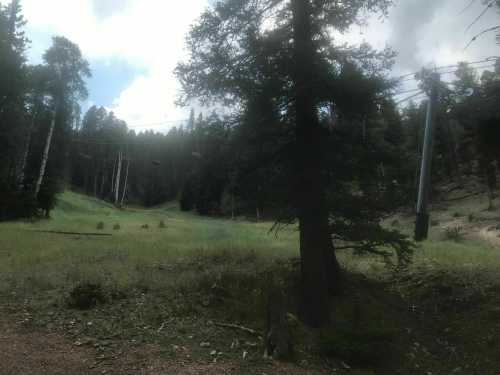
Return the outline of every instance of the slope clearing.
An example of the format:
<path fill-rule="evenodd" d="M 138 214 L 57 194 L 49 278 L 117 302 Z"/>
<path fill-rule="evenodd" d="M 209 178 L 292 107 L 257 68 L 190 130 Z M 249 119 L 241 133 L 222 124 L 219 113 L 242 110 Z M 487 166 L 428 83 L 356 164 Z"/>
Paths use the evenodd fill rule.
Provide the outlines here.
<path fill-rule="evenodd" d="M 396 275 L 380 259 L 344 253 L 338 255 L 346 271 L 345 292 L 335 300 L 336 323 L 333 329 L 315 333 L 299 326 L 294 329 L 298 357 L 290 365 L 262 360 L 261 334 L 264 328 L 269 284 L 280 283 L 297 270 L 289 260 L 298 254 L 296 230 L 290 226 L 277 234 L 268 232 L 272 224 L 205 218 L 181 212 L 172 204 L 147 210 L 136 208 L 119 210 L 106 203 L 66 191 L 62 196 L 51 221 L 0 223 L 0 327 L 6 327 L 0 338 L 0 366 L 9 366 L 0 373 L 64 373 L 65 358 L 74 373 L 149 374 L 171 373 L 190 374 L 307 374 L 495 374 L 500 373 L 500 318 L 500 250 L 493 238 L 498 238 L 499 212 L 484 210 L 486 203 L 482 195 L 435 207 L 430 239 L 417 248 L 412 266 Z M 87 310 L 75 309 L 75 286 L 89 287 L 97 306 Z M 410 233 L 413 217 L 408 214 L 389 219 L 386 224 Z M 36 337 L 41 337 L 49 342 L 51 361 L 44 361 Z M 65 235 L 49 231 L 111 234 L 107 236 Z M 250 327 L 257 333 L 224 326 L 219 323 Z M 12 343 L 37 361 L 26 361 Z"/>

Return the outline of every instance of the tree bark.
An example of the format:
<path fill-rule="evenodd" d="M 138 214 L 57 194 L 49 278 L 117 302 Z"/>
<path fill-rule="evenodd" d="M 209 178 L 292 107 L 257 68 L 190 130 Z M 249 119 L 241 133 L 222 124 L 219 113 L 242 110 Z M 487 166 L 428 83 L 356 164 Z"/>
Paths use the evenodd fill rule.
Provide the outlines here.
<path fill-rule="evenodd" d="M 100 187 L 99 197 L 102 199 L 104 198 L 104 191 L 107 174 L 106 176 L 106 167 L 105 163 L 103 163 L 102 172 L 101 186 Z"/>
<path fill-rule="evenodd" d="M 121 150 L 118 155 L 118 163 L 116 175 L 115 197 L 115 205 L 118 205 L 119 201 L 120 180 L 121 179 L 122 159 L 122 155 Z"/>
<path fill-rule="evenodd" d="M 94 176 L 94 197 L 97 198 L 97 193 L 98 177 L 98 172 L 96 172 Z"/>
<path fill-rule="evenodd" d="M 49 129 L 44 150 L 42 157 L 39 174 L 35 187 L 34 195 L 35 199 L 37 198 L 44 178 L 46 166 L 48 159 L 49 153 L 50 151 L 52 138 L 55 127 L 57 114 L 58 110 L 58 105 L 56 104 Z"/>
<path fill-rule="evenodd" d="M 494 190 L 495 191 L 497 187 L 496 172 L 496 167 L 493 160 L 488 160 L 486 163 L 486 177 L 488 189 L 489 206 L 488 209 L 490 210 L 494 210 L 495 208 L 494 202 L 495 196 Z"/>
<path fill-rule="evenodd" d="M 235 200 L 234 193 L 231 193 L 231 219 L 234 220 L 235 218 Z"/>
<path fill-rule="evenodd" d="M 322 149 L 322 130 L 318 118 L 312 85 L 314 80 L 313 74 L 316 51 L 314 47 L 311 26 L 311 5 L 309 0 L 292 0 L 295 65 L 294 74 L 296 125 L 295 177 L 295 201 L 299 223 L 302 289 L 301 316 L 305 323 L 313 327 L 320 327 L 329 323 L 331 316 L 331 294 L 338 286 L 340 270 L 335 254 L 329 226 L 329 213 L 326 204 L 325 188 L 327 181 L 324 166 L 324 157 Z"/>
<path fill-rule="evenodd" d="M 29 152 L 31 145 L 32 134 L 35 122 L 36 116 L 36 112 L 33 116 L 26 138 L 25 148 L 23 154 L 23 156 L 21 162 L 20 170 L 18 178 L 18 187 L 23 188 L 25 179 L 27 160 L 28 160 Z"/>
<path fill-rule="evenodd" d="M 122 196 L 120 205 L 123 206 L 125 197 L 126 196 L 128 180 L 129 170 L 130 165 L 130 161 L 131 160 L 127 159 L 127 165 L 125 179 L 124 183 L 124 187 Z"/>

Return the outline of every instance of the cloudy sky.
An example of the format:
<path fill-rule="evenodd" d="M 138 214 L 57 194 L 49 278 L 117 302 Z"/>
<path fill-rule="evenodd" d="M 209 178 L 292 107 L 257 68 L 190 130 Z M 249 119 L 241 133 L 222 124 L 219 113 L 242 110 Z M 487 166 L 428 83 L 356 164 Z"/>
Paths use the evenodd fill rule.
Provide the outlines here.
<path fill-rule="evenodd" d="M 151 128 L 160 131 L 167 129 L 186 117 L 189 110 L 176 107 L 174 103 L 178 86 L 173 73 L 176 63 L 186 57 L 184 38 L 191 24 L 208 4 L 208 0 L 21 0 L 25 16 L 28 21 L 27 32 L 32 42 L 30 61 L 39 62 L 42 54 L 50 45 L 52 35 L 62 35 L 77 43 L 91 64 L 93 78 L 89 80 L 90 97 L 84 108 L 93 104 L 106 106 L 129 123 L 130 127 L 140 130 Z M 496 45 L 493 33 L 486 34 L 466 50 L 464 48 L 472 37 L 486 28 L 500 24 L 500 16 L 493 11 L 489 12 L 470 29 L 466 29 L 484 8 L 481 0 L 476 0 L 474 4 L 463 11 L 472 0 L 395 0 L 396 6 L 392 8 L 388 19 L 382 21 L 372 16 L 367 26 L 353 28 L 344 38 L 353 43 L 368 42 L 379 49 L 390 45 L 399 53 L 394 73 L 398 75 L 415 71 L 424 65 L 435 66 L 452 64 L 463 60 L 474 61 L 500 54 L 500 47 Z"/>

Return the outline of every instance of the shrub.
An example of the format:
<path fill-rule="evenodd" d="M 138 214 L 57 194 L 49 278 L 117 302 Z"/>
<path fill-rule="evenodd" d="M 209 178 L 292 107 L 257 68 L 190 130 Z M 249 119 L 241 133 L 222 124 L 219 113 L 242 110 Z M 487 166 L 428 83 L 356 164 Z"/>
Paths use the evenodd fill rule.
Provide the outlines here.
<path fill-rule="evenodd" d="M 161 229 L 162 229 L 166 228 L 166 224 L 165 223 L 162 219 L 159 223 L 159 226 L 157 226 Z"/>
<path fill-rule="evenodd" d="M 69 307 L 81 310 L 88 310 L 94 307 L 99 303 L 104 303 L 106 300 L 104 293 L 100 284 L 95 284 L 86 282 L 79 284 L 73 288 L 69 295 L 68 302 Z"/>
<path fill-rule="evenodd" d="M 55 179 L 46 179 L 44 183 L 41 187 L 38 196 L 38 205 L 40 209 L 44 211 L 46 218 L 50 218 L 50 212 L 55 206 L 57 202 L 56 193 L 61 190 L 57 180 Z"/>
<path fill-rule="evenodd" d="M 458 242 L 463 240 L 462 228 L 458 226 L 456 227 L 447 228 L 445 232 L 445 236 L 447 240 Z"/>
<path fill-rule="evenodd" d="M 468 222 L 471 223 L 473 222 L 475 218 L 473 214 L 472 213 L 468 215 Z"/>
<path fill-rule="evenodd" d="M 141 227 L 141 229 L 149 229 L 149 225 L 147 224 L 143 224 Z"/>
<path fill-rule="evenodd" d="M 370 323 L 366 322 L 363 324 L 344 324 L 322 333 L 320 341 L 320 346 L 321 350 L 325 355 L 338 357 L 347 361 L 352 364 L 363 366 L 377 365 L 385 361 L 391 351 L 391 347 L 394 340 L 395 332 L 374 322 Z"/>
<path fill-rule="evenodd" d="M 37 202 L 32 196 L 31 192 L 19 192 L 12 188 L 0 185 L 0 221 L 12 220 L 22 218 L 33 218 L 37 216 Z"/>
<path fill-rule="evenodd" d="M 180 203 L 180 207 L 181 211 L 190 211 L 194 209 L 196 196 L 195 191 L 193 177 L 190 178 L 188 178 L 183 187 L 181 192 Z"/>
<path fill-rule="evenodd" d="M 458 212 L 455 212 L 453 215 L 454 218 L 457 218 L 462 217 L 462 214 Z"/>
<path fill-rule="evenodd" d="M 121 228 L 119 224 L 118 223 L 113 226 L 113 230 L 120 230 Z"/>
<path fill-rule="evenodd" d="M 103 230 L 105 227 L 104 221 L 103 223 L 102 221 L 98 223 L 96 228 L 98 229 L 96 230 Z"/>

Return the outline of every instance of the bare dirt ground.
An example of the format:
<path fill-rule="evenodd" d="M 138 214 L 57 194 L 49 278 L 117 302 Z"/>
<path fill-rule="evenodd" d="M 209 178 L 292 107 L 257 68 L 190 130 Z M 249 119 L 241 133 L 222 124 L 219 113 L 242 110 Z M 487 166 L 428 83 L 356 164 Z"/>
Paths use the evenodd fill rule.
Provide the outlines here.
<path fill-rule="evenodd" d="M 37 332 L 21 333 L 16 331 L 16 327 L 10 322 L 3 320 L 0 324 L 0 374 L 4 375 L 27 374 L 25 375 L 46 374 L 87 374 L 98 373 L 88 368 L 92 363 L 93 358 L 87 351 L 79 348 L 74 348 L 64 339 L 52 334 Z"/>
<path fill-rule="evenodd" d="M 500 230 L 499 232 L 496 228 L 489 226 L 482 228 L 478 233 L 479 238 L 485 241 L 490 244 L 490 245 L 495 246 L 500 248 Z"/>
<path fill-rule="evenodd" d="M 313 374 L 313 372 L 290 365 L 278 363 L 273 364 L 264 370 L 255 369 L 255 373 L 247 368 L 243 372 L 239 364 L 225 362 L 221 363 L 204 364 L 194 363 L 187 358 L 179 358 L 174 361 L 168 361 L 162 358 L 160 348 L 152 345 L 145 345 L 137 347 L 121 347 L 118 355 L 96 361 L 96 354 L 92 349 L 78 346 L 67 339 L 52 333 L 41 330 L 25 330 L 15 322 L 0 317 L 0 375 L 64 375 L 91 375 L 95 374 L 146 375 L 174 374 L 179 375 L 216 375 L 250 373 L 260 374 L 299 375 Z"/>

